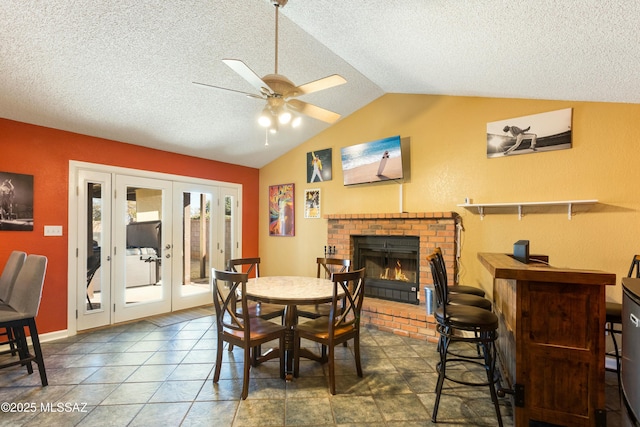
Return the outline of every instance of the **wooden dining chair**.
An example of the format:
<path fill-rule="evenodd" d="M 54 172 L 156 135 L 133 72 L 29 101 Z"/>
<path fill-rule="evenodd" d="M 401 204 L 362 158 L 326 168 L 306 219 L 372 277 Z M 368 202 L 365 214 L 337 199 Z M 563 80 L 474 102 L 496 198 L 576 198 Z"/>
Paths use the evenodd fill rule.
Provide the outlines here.
<path fill-rule="evenodd" d="M 244 258 L 230 259 L 227 264 L 227 271 L 245 273 L 250 277 L 260 277 L 259 273 L 260 257 L 253 257 L 251 258 Z M 285 307 L 281 305 L 256 302 L 249 302 L 248 307 L 250 316 L 255 317 L 259 317 L 266 320 L 272 319 L 283 316 Z"/>
<path fill-rule="evenodd" d="M 217 270 L 213 269 L 212 273 L 214 306 L 216 314 L 217 334 L 217 350 L 213 382 L 217 383 L 220 377 L 222 358 L 222 354 L 224 342 L 242 348 L 244 352 L 243 361 L 243 387 L 241 397 L 244 401 L 248 396 L 249 374 L 251 366 L 251 349 L 273 340 L 279 340 L 279 347 L 275 350 L 280 360 L 280 376 L 284 379 L 284 363 L 285 327 L 276 323 L 257 317 L 249 317 L 248 303 L 246 295 L 246 284 L 249 276 L 244 273 Z M 238 301 L 243 310 L 237 310 Z"/>
<path fill-rule="evenodd" d="M 275 319 L 281 316 L 283 324 L 285 307 L 281 305 L 267 303 L 248 301 L 249 317 L 259 317 L 266 320 Z M 227 270 L 233 272 L 244 272 L 250 277 L 260 277 L 260 263 L 261 259 L 258 257 L 247 257 L 243 258 L 230 259 L 227 264 Z M 257 366 L 262 361 L 262 353 L 261 346 L 257 346 L 253 351 L 252 356 L 252 362 L 253 366 Z M 233 350 L 233 345 L 230 345 L 230 350 Z"/>
<path fill-rule="evenodd" d="M 317 260 L 317 278 L 324 278 L 329 279 L 333 273 L 341 273 L 350 271 L 351 267 L 351 262 L 349 259 L 329 258 L 319 258 Z M 323 316 L 329 316 L 330 304 L 317 304 L 315 305 L 302 305 L 297 308 L 299 317 L 314 319 Z"/>
<path fill-rule="evenodd" d="M 336 394 L 335 379 L 335 364 L 334 349 L 336 345 L 352 340 L 357 373 L 359 377 L 363 376 L 360 354 L 360 331 L 361 311 L 364 297 L 365 283 L 365 268 L 351 272 L 335 273 L 330 277 L 333 282 L 333 294 L 329 316 L 316 318 L 297 325 L 294 331 L 294 376 L 298 376 L 299 369 L 300 347 L 301 339 L 305 339 L 319 343 L 324 348 L 328 348 L 328 354 L 326 358 L 329 368 L 330 394 Z M 344 298 L 344 307 L 340 307 Z"/>

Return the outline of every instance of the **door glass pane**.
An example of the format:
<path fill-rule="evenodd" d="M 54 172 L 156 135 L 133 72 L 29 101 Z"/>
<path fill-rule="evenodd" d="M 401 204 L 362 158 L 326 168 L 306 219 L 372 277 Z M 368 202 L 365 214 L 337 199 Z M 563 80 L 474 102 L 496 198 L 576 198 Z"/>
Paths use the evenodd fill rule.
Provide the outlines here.
<path fill-rule="evenodd" d="M 103 298 L 101 276 L 99 272 L 101 265 L 101 253 L 103 246 L 102 219 L 104 208 L 102 194 L 102 185 L 99 183 L 93 183 L 89 182 L 87 185 L 87 243 L 87 264 L 86 287 L 87 298 L 86 299 L 86 310 L 101 310 L 103 305 Z M 107 282 L 104 286 L 110 286 Z"/>
<path fill-rule="evenodd" d="M 210 289 L 211 249 L 211 214 L 212 198 L 211 194 L 195 192 L 183 192 L 183 237 L 182 278 L 180 290 L 181 296 L 208 293 Z"/>
<path fill-rule="evenodd" d="M 226 266 L 229 260 L 234 257 L 233 244 L 235 240 L 233 223 L 232 219 L 235 214 L 234 210 L 236 205 L 234 196 L 229 195 L 224 195 L 224 234 L 223 238 L 224 246 L 224 265 Z"/>
<path fill-rule="evenodd" d="M 127 186 L 126 238 L 125 273 L 125 304 L 135 304 L 161 300 L 163 295 L 161 271 L 162 251 L 162 222 L 163 190 Z"/>

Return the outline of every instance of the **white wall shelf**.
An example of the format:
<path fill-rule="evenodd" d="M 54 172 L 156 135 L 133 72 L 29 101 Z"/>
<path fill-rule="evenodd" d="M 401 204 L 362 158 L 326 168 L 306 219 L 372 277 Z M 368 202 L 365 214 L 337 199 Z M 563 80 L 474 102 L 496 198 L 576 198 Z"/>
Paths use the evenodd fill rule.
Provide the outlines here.
<path fill-rule="evenodd" d="M 469 203 L 459 204 L 456 206 L 473 210 L 477 209 L 481 219 L 483 219 L 485 214 L 485 208 L 494 208 L 517 207 L 518 211 L 518 219 L 521 220 L 523 216 L 523 207 L 532 206 L 567 206 L 567 210 L 568 220 L 572 219 L 574 205 L 586 205 L 598 203 L 598 200 L 578 200 L 556 201 L 528 202 L 496 203 Z"/>

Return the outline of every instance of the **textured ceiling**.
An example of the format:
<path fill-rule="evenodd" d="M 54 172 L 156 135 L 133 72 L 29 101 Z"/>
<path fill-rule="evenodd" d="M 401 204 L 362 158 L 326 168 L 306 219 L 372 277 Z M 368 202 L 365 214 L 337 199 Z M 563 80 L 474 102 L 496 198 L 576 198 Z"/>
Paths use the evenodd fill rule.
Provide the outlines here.
<path fill-rule="evenodd" d="M 275 10 L 269 0 L 192 1 L 122 0 L 4 0 L 0 2 L 0 117 L 164 150 L 259 168 L 327 128 L 328 124 L 307 117 L 302 128 L 282 130 L 265 144 L 265 132 L 255 122 L 265 102 L 238 94 L 192 85 L 193 80 L 252 93 L 253 87 L 220 61 L 225 58 L 241 59 L 261 77 L 274 72 L 274 42 Z M 299 98 L 340 114 L 344 118 L 385 93 L 406 93 L 640 103 L 640 79 L 636 76 L 640 63 L 640 3 L 636 0 L 540 0 L 533 2 L 529 0 L 292 0 L 280 11 L 278 71 L 298 85 L 336 73 L 348 79 L 346 84 Z"/>

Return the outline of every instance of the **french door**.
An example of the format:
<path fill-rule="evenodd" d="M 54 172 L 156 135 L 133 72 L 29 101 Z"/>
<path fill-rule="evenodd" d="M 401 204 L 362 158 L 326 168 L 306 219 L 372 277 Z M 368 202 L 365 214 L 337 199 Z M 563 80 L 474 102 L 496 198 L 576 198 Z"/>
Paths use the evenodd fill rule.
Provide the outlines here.
<path fill-rule="evenodd" d="M 171 278 L 173 249 L 172 231 L 173 223 L 171 204 L 172 196 L 172 182 L 164 180 L 120 175 L 116 175 L 112 233 L 114 238 L 113 257 L 115 263 L 114 276 L 113 314 L 115 323 L 141 318 L 171 311 Z"/>
<path fill-rule="evenodd" d="M 220 214 L 218 188 L 204 185 L 198 185 L 183 183 L 175 183 L 174 190 L 176 199 L 174 203 L 174 217 L 181 226 L 174 228 L 174 241 L 180 245 L 173 249 L 178 256 L 179 264 L 174 262 L 172 305 L 174 310 L 182 309 L 212 302 L 210 272 L 212 267 L 221 268 L 225 265 L 223 259 L 221 263 L 218 258 L 218 239 L 214 240 L 213 236 L 219 236 L 224 237 L 219 228 L 224 222 L 224 211 Z"/>
<path fill-rule="evenodd" d="M 193 182 L 81 169 L 77 171 L 78 198 L 76 212 L 77 217 L 76 316 L 76 329 L 81 330 L 212 303 L 210 278 L 211 267 L 224 268 L 228 259 L 240 253 L 239 222 L 240 214 L 238 186 L 215 185 L 211 182 Z"/>
<path fill-rule="evenodd" d="M 111 265 L 112 259 L 111 246 L 111 174 L 98 171 L 78 170 L 77 185 L 78 201 L 75 207 L 77 222 L 76 274 L 69 276 L 77 278 L 77 297 L 75 303 L 79 329 L 86 329 L 111 324 L 111 292 Z"/>

